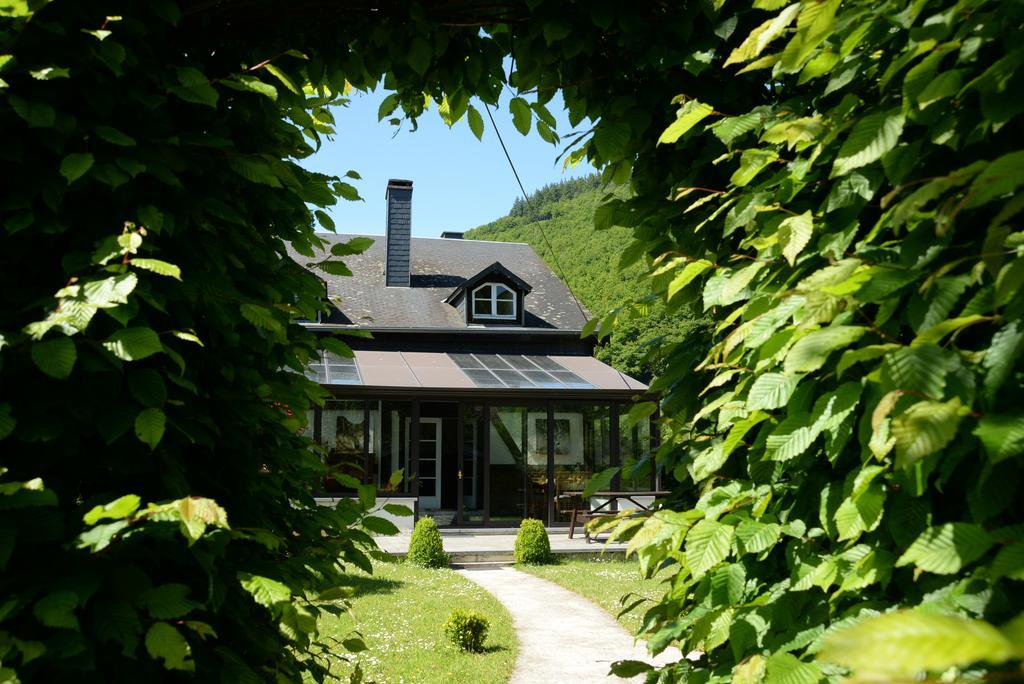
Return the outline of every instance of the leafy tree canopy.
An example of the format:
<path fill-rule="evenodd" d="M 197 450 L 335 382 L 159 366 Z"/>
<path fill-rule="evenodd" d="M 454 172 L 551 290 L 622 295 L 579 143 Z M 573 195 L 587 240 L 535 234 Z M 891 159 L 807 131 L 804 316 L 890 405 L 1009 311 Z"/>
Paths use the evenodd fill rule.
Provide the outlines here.
<path fill-rule="evenodd" d="M 324 469 L 297 432 L 306 408 L 323 396 L 298 373 L 321 345 L 344 351 L 341 341 L 318 341 L 290 321 L 318 307 L 317 282 L 286 258 L 284 240 L 315 261 L 317 208 L 357 197 L 356 178 L 308 173 L 297 163 L 334 131 L 331 110 L 352 89 L 385 88 L 381 118 L 417 117 L 431 106 L 447 121 L 484 133 L 480 108 L 509 86 L 516 129 L 557 141 L 545 103 L 561 89 L 572 123 L 596 122 L 563 141 L 569 161 L 585 158 L 632 193 L 597 207 L 594 225 L 631 228 L 621 261 L 648 269 L 651 294 L 668 306 L 695 297 L 717 322 L 711 355 L 695 370 L 692 343 L 670 349 L 660 381 L 665 440 L 658 463 L 681 483 L 669 506 L 642 523 L 631 545 L 649 573 L 665 566 L 671 587 L 645 619 L 655 649 L 673 642 L 705 655 L 649 676 L 692 681 L 812 682 L 849 673 L 892 679 L 929 671 L 953 678 L 1012 668 L 1021 655 L 1020 434 L 1021 210 L 1022 5 L 990 0 L 633 3 L 585 2 L 362 4 L 347 3 L 12 1 L 0 5 L 0 108 L 3 248 L 0 252 L 0 436 L 4 473 L 0 491 L 0 671 L 7 680 L 139 681 L 187 670 L 208 681 L 294 681 L 323 675 L 312 599 L 343 595 L 344 566 L 367 563 L 372 492 L 332 509 L 315 507 L 307 487 Z M 872 646 L 888 646 L 892 658 L 865 662 Z M 619 319 L 614 315 L 594 327 L 608 335 Z"/>

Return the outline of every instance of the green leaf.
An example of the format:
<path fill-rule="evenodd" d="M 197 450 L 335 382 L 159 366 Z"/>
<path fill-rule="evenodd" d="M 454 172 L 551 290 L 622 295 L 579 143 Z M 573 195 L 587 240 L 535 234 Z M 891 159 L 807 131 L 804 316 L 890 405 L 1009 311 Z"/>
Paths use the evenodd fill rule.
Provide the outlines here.
<path fill-rule="evenodd" d="M 846 347 L 856 341 L 867 332 L 869 328 L 858 326 L 837 325 L 813 331 L 802 337 L 796 342 L 785 357 L 784 369 L 787 374 L 816 371 L 822 367 L 832 352 Z"/>
<path fill-rule="evenodd" d="M 532 117 L 531 110 L 527 101 L 517 96 L 510 101 L 509 106 L 512 116 L 514 126 L 520 134 L 525 135 L 529 133 L 532 122 Z"/>
<path fill-rule="evenodd" d="M 484 132 L 484 122 L 482 117 L 478 110 L 470 104 L 468 110 L 468 124 L 473 134 L 478 140 L 482 140 Z"/>
<path fill-rule="evenodd" d="M 712 133 L 724 144 L 729 145 L 738 138 L 746 134 L 760 129 L 768 117 L 769 109 L 765 107 L 758 107 L 745 114 L 732 117 L 727 117 L 709 126 Z"/>
<path fill-rule="evenodd" d="M 9 95 L 7 99 L 15 113 L 24 120 L 32 127 L 49 127 L 53 126 L 56 120 L 56 112 L 51 106 L 41 103 L 30 102 L 14 95 Z"/>
<path fill-rule="evenodd" d="M 859 678 L 885 680 L 916 679 L 921 672 L 942 672 L 952 667 L 964 667 L 981 661 L 998 664 L 1015 657 L 1015 647 L 998 629 L 982 621 L 925 611 L 899 611 L 865 619 L 852 626 L 827 635 L 817 656 L 819 660 L 837 664 L 854 671 Z"/>
<path fill-rule="evenodd" d="M 282 582 L 266 577 L 243 572 L 239 574 L 239 580 L 241 585 L 254 599 L 259 605 L 269 608 L 273 608 L 283 603 L 291 604 L 292 590 Z"/>
<path fill-rule="evenodd" d="M 333 245 L 331 249 L 331 253 L 336 256 L 345 256 L 362 254 L 374 244 L 375 240 L 371 238 L 363 236 L 357 236 L 345 242 Z"/>
<path fill-rule="evenodd" d="M 399 533 L 399 529 L 390 521 L 384 518 L 372 516 L 368 516 L 362 519 L 362 524 L 366 529 L 375 534 L 384 535 L 394 535 Z"/>
<path fill-rule="evenodd" d="M 815 684 L 821 680 L 822 672 L 816 664 L 802 662 L 794 655 L 783 652 L 772 654 L 768 659 L 766 665 L 766 671 L 765 684 Z"/>
<path fill-rule="evenodd" d="M 755 149 L 749 149 L 742 152 L 738 169 L 731 175 L 730 182 L 738 187 L 746 186 L 765 168 L 778 159 L 778 154 L 775 150 Z"/>
<path fill-rule="evenodd" d="M 657 141 L 657 145 L 675 143 L 680 137 L 705 118 L 713 113 L 713 107 L 695 100 L 689 100 L 678 111 L 676 120 L 665 129 Z"/>
<path fill-rule="evenodd" d="M 734 530 L 732 526 L 710 520 L 704 519 L 696 523 L 689 531 L 686 538 L 685 553 L 687 564 L 694 578 L 698 579 L 723 560 L 729 555 Z"/>
<path fill-rule="evenodd" d="M 134 424 L 136 437 L 141 441 L 153 449 L 158 445 L 164 435 L 166 423 L 166 417 L 163 411 L 158 408 L 148 408 L 139 413 L 135 420 Z"/>
<path fill-rule="evenodd" d="M 135 369 L 128 373 L 127 378 L 128 389 L 132 396 L 143 405 L 149 407 L 160 407 L 167 401 L 167 390 L 163 378 L 159 372 L 153 369 Z"/>
<path fill-rule="evenodd" d="M 133 138 L 113 127 L 100 125 L 94 129 L 96 134 L 108 142 L 120 146 L 135 146 L 137 141 Z"/>
<path fill-rule="evenodd" d="M 108 547 L 113 541 L 115 536 L 130 525 L 127 520 L 119 520 L 112 523 L 97 525 L 79 534 L 75 541 L 75 547 L 82 549 L 89 549 L 92 553 L 96 553 Z"/>
<path fill-rule="evenodd" d="M 201 604 L 186 598 L 190 591 L 189 586 L 178 583 L 168 583 L 149 589 L 140 595 L 139 599 L 149 612 L 151 616 L 159 620 L 165 620 L 183 617 L 191 611 L 201 607 Z"/>
<path fill-rule="evenodd" d="M 804 453 L 819 435 L 821 431 L 820 427 L 811 423 L 811 416 L 806 413 L 795 413 L 786 417 L 767 438 L 765 445 L 765 457 L 771 460 L 780 461 L 788 461 Z"/>
<path fill-rule="evenodd" d="M 873 531 L 880 523 L 882 519 L 886 497 L 885 487 L 879 483 L 871 483 L 863 492 L 855 493 L 841 503 L 836 512 L 834 518 L 839 541 L 852 540 L 858 539 L 863 533 Z"/>
<path fill-rule="evenodd" d="M 932 398 L 941 398 L 945 389 L 946 377 L 946 358 L 941 348 L 933 344 L 923 344 L 910 347 L 904 347 L 885 356 L 882 368 L 883 378 L 887 379 L 892 388 L 919 393 Z"/>
<path fill-rule="evenodd" d="M 611 674 L 621 678 L 632 678 L 644 673 L 649 672 L 653 670 L 653 666 L 645 662 L 632 660 L 622 660 L 613 662 L 611 666 Z"/>
<path fill-rule="evenodd" d="M 159 275 L 170 277 L 181 281 L 180 267 L 161 260 L 146 258 L 135 258 L 130 260 L 130 264 L 134 267 L 150 271 Z"/>
<path fill-rule="evenodd" d="M 34 343 L 30 351 L 34 364 L 45 374 L 58 379 L 66 379 L 70 374 L 75 364 L 77 357 L 75 342 L 68 336 L 59 336 L 46 341 Z"/>
<path fill-rule="evenodd" d="M 764 523 L 752 520 L 745 520 L 736 527 L 735 533 L 739 548 L 739 553 L 753 553 L 758 554 L 771 548 L 777 543 L 781 536 L 781 526 L 776 523 Z"/>
<path fill-rule="evenodd" d="M 317 267 L 324 272 L 331 275 L 346 277 L 350 277 L 354 274 L 345 263 L 341 261 L 323 261 L 318 264 Z"/>
<path fill-rule="evenodd" d="M 302 95 L 302 91 L 300 90 L 289 76 L 280 69 L 271 63 L 264 64 L 264 69 L 270 73 L 290 91 L 297 95 Z"/>
<path fill-rule="evenodd" d="M 798 216 L 793 216 L 783 220 L 778 229 L 779 243 L 782 249 L 782 253 L 792 267 L 795 263 L 796 259 L 810 241 L 813 233 L 813 219 L 810 211 L 806 211 Z"/>
<path fill-rule="evenodd" d="M 237 87 L 238 89 L 256 93 L 264 96 L 276 102 L 278 95 L 277 88 L 271 84 L 264 82 L 256 76 L 249 74 L 242 74 L 232 79 L 227 79 L 221 82 L 230 87 Z"/>
<path fill-rule="evenodd" d="M 940 450 L 950 443 L 956 435 L 962 415 L 962 405 L 959 397 L 946 402 L 921 401 L 913 405 L 902 414 L 892 419 L 891 432 L 895 439 L 896 455 L 896 467 L 905 468 L 927 456 Z"/>
<path fill-rule="evenodd" d="M 60 174 L 71 184 L 87 173 L 94 163 L 94 159 L 92 155 L 87 153 L 76 153 L 65 156 L 60 165 Z"/>
<path fill-rule="evenodd" d="M 397 517 L 409 517 L 414 515 L 413 509 L 405 505 L 389 503 L 383 505 L 383 510 L 388 513 Z"/>
<path fill-rule="evenodd" d="M 609 490 L 613 477 L 620 471 L 619 467 L 612 467 L 595 473 L 586 483 L 582 495 L 583 500 L 589 499 L 595 492 Z"/>
<path fill-rule="evenodd" d="M 993 465 L 1009 458 L 1015 457 L 1024 452 L 1024 415 L 1009 415 L 985 414 L 979 421 L 974 433 L 982 443 Z"/>
<path fill-rule="evenodd" d="M 424 75 L 427 71 L 433 58 L 433 52 L 429 43 L 423 37 L 416 37 L 412 41 L 408 48 L 407 53 L 408 63 L 417 74 Z"/>
<path fill-rule="evenodd" d="M 854 127 L 842 145 L 835 160 L 830 177 L 836 178 L 881 159 L 884 154 L 894 148 L 902 135 L 905 118 L 900 110 L 895 109 L 886 111 L 875 111 L 861 118 Z"/>
<path fill-rule="evenodd" d="M 688 263 L 673 279 L 670 283 L 667 290 L 667 299 L 671 300 L 696 278 L 714 266 L 709 260 L 699 259 Z"/>
<path fill-rule="evenodd" d="M 1002 156 L 988 164 L 977 176 L 971 184 L 965 204 L 965 208 L 972 208 L 984 205 L 999 197 L 1014 191 L 1024 183 L 1024 151 L 1016 151 Z"/>
<path fill-rule="evenodd" d="M 145 636 L 145 644 L 147 652 L 152 658 L 163 661 L 164 669 L 173 670 L 194 671 L 195 667 L 194 663 L 191 659 L 191 652 L 189 644 L 175 627 L 165 622 L 157 622 L 150 627 Z"/>
<path fill-rule="evenodd" d="M 896 562 L 897 568 L 912 564 L 924 571 L 940 574 L 953 574 L 981 557 L 993 544 L 993 538 L 980 526 L 966 523 L 949 523 L 930 528 L 921 534 Z"/>
<path fill-rule="evenodd" d="M 729 66 L 730 64 L 747 62 L 758 57 L 768 45 L 781 35 L 792 21 L 797 17 L 800 9 L 800 3 L 793 3 L 780 12 L 777 16 L 762 23 L 749 34 L 739 46 L 732 51 L 722 66 Z"/>
<path fill-rule="evenodd" d="M 85 282 L 82 286 L 82 291 L 88 304 L 100 308 L 111 308 L 128 303 L 128 297 L 136 288 L 139 279 L 133 272 L 107 278 Z"/>
<path fill-rule="evenodd" d="M 793 73 L 800 70 L 805 61 L 818 46 L 832 34 L 835 28 L 835 16 L 841 0 L 823 0 L 819 1 L 801 3 L 801 11 L 797 21 L 797 32 L 783 50 L 779 64 L 779 70 L 783 73 Z"/>
<path fill-rule="evenodd" d="M 990 567 L 990 572 L 993 579 L 1005 577 L 1017 580 L 1024 580 L 1024 543 L 1018 542 L 1005 545 L 997 554 Z"/>
<path fill-rule="evenodd" d="M 16 420 L 12 415 L 12 410 L 10 404 L 4 403 L 0 403 L 0 440 L 4 439 L 12 433 L 16 425 Z"/>
<path fill-rule="evenodd" d="M 129 494 L 118 498 L 106 504 L 94 506 L 90 511 L 83 516 L 83 521 L 88 525 L 94 525 L 101 520 L 108 519 L 119 520 L 127 517 L 133 514 L 139 507 L 141 501 L 139 496 L 133 494 Z"/>
<path fill-rule="evenodd" d="M 1024 332 L 1020 331 L 1019 321 L 1014 320 L 1009 322 L 992 336 L 992 340 L 983 360 L 983 365 L 987 371 L 984 380 L 985 391 L 989 401 L 994 401 L 996 393 L 1008 378 L 1016 362 L 1024 348 Z"/>
<path fill-rule="evenodd" d="M 359 500 L 363 507 L 368 510 L 374 506 L 376 502 L 376 486 L 373 484 L 362 484 L 357 487 L 357 492 Z"/>
<path fill-rule="evenodd" d="M 259 328 L 273 332 L 281 332 L 283 327 L 275 312 L 265 307 L 253 303 L 245 302 L 239 308 L 239 312 L 246 321 Z"/>
<path fill-rule="evenodd" d="M 602 158 L 607 161 L 613 161 L 622 159 L 630 152 L 631 129 L 624 124 L 603 122 L 595 131 L 593 142 Z"/>
<path fill-rule="evenodd" d="M 38 601 L 33 608 L 33 614 L 41 624 L 51 627 L 72 629 L 79 630 L 79 624 L 73 610 L 78 606 L 78 597 L 74 592 L 63 590 L 50 593 Z"/>
<path fill-rule="evenodd" d="M 842 376 L 845 370 L 857 363 L 868 361 L 885 356 L 886 354 L 899 348 L 902 346 L 894 343 L 885 343 L 887 344 L 870 345 L 856 349 L 845 351 L 840 357 L 836 369 L 837 377 Z"/>
<path fill-rule="evenodd" d="M 787 404 L 802 376 L 792 376 L 779 373 L 764 373 L 757 378 L 748 393 L 746 404 L 747 410 L 764 410 L 780 408 Z"/>
<path fill-rule="evenodd" d="M 960 90 L 962 85 L 964 70 L 955 69 L 940 73 L 932 78 L 918 95 L 916 99 L 918 108 L 923 109 L 934 103 L 955 96 Z"/>
<path fill-rule="evenodd" d="M 160 352 L 163 348 L 158 335 L 151 328 L 143 327 L 127 328 L 115 332 L 102 343 L 103 347 L 119 358 L 126 361 L 136 361 Z"/>

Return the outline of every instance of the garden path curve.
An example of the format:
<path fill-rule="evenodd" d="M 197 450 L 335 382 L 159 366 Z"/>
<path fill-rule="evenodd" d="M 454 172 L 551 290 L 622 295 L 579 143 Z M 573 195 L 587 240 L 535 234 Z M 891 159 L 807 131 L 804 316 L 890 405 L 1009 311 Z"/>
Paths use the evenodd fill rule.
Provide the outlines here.
<path fill-rule="evenodd" d="M 635 644 L 632 636 L 607 612 L 587 599 L 548 581 L 507 566 L 490 566 L 478 568 L 462 568 L 459 572 L 495 596 L 510 612 L 520 645 L 519 652 L 510 684 L 544 684 L 558 682 L 621 682 L 626 680 L 608 676 L 611 662 L 624 659 L 640 660 L 660 665 L 680 660 L 681 654 L 672 647 L 653 659 L 642 644 Z"/>

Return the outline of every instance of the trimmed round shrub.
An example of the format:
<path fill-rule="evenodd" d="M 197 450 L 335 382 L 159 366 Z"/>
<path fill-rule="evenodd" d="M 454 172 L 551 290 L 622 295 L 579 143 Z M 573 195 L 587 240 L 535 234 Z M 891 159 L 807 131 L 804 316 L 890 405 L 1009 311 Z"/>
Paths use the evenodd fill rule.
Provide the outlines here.
<path fill-rule="evenodd" d="M 430 517 L 423 517 L 416 524 L 411 537 L 407 556 L 407 560 L 416 565 L 429 568 L 439 568 L 448 566 L 450 561 L 448 555 L 444 552 L 442 539 L 434 519 Z"/>
<path fill-rule="evenodd" d="M 533 564 L 543 564 L 551 562 L 552 556 L 547 532 L 540 520 L 527 518 L 522 521 L 514 546 L 514 555 L 516 563 Z"/>
<path fill-rule="evenodd" d="M 477 613 L 456 609 L 450 615 L 444 624 L 443 629 L 448 639 L 461 650 L 471 652 L 481 652 L 489 629 L 489 621 L 483 616 Z"/>

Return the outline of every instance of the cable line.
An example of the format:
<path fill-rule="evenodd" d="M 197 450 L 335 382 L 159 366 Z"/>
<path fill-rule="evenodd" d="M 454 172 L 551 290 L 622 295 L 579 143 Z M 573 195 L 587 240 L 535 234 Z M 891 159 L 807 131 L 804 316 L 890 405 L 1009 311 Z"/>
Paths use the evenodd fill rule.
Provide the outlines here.
<path fill-rule="evenodd" d="M 589 317 L 583 308 L 561 266 L 556 253 L 552 246 L 544 229 L 543 222 L 538 222 L 537 225 L 556 267 L 559 276 L 565 284 L 573 300 L 585 322 Z M 484 106 L 500 144 L 523 196 L 525 204 L 529 206 L 529 199 L 522 182 L 496 124 L 488 104 L 484 101 Z"/>

